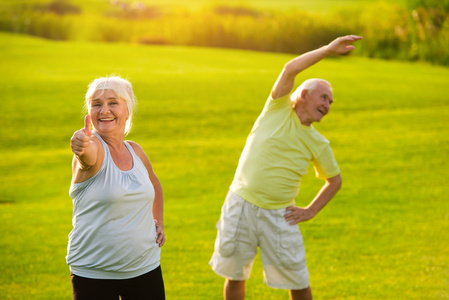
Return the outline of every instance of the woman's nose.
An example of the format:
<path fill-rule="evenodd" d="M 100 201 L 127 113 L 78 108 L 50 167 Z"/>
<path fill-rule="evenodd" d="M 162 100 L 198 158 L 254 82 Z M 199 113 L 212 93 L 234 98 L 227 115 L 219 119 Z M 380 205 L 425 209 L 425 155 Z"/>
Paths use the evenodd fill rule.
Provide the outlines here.
<path fill-rule="evenodd" d="M 103 114 L 107 114 L 109 112 L 109 108 L 108 105 L 103 105 L 101 108 L 100 113 Z"/>

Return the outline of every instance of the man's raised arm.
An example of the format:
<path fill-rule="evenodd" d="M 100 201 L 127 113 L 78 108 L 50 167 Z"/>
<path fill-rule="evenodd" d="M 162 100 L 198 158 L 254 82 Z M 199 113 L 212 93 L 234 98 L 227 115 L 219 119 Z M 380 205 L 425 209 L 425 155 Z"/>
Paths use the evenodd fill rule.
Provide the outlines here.
<path fill-rule="evenodd" d="M 355 47 L 351 44 L 356 41 L 362 39 L 362 37 L 354 35 L 349 35 L 347 36 L 339 37 L 327 45 L 317 49 L 305 53 L 297 57 L 286 63 L 282 71 L 274 85 L 271 94 L 273 99 L 277 99 L 291 92 L 294 86 L 295 78 L 299 73 L 323 59 L 329 56 L 343 54 L 352 51 Z"/>

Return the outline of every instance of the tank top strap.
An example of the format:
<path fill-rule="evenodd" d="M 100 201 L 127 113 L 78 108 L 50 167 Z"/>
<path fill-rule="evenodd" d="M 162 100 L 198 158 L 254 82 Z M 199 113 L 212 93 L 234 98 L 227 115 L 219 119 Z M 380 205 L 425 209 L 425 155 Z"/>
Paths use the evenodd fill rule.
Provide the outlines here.
<path fill-rule="evenodd" d="M 96 137 L 98 137 L 102 144 L 104 149 L 105 149 L 105 154 L 106 152 L 109 157 L 110 155 L 110 153 L 108 145 L 106 143 L 101 137 L 98 133 L 94 132 L 92 133 L 94 133 Z M 124 143 L 127 148 L 130 152 L 133 157 L 133 161 L 136 156 L 137 158 L 137 156 L 133 149 L 131 145 L 125 141 L 124 142 Z"/>
<path fill-rule="evenodd" d="M 145 166 L 143 162 L 140 158 L 135 152 L 132 146 L 128 142 L 124 141 L 124 143 L 127 148 L 130 152 L 132 156 L 133 160 L 133 168 L 137 170 L 139 170 L 139 172 L 145 174 L 146 176 L 148 175 L 148 171 Z"/>
<path fill-rule="evenodd" d="M 124 143 L 127 148 L 130 152 L 133 158 L 133 161 L 137 160 L 135 159 L 138 158 L 137 154 L 135 153 L 133 148 L 132 147 L 128 142 L 124 141 Z"/>
<path fill-rule="evenodd" d="M 104 160 L 109 160 L 111 156 L 110 153 L 109 148 L 105 141 L 103 140 L 99 134 L 94 131 L 93 130 L 93 134 L 95 134 L 95 135 L 101 142 L 102 143 L 105 154 Z"/>
<path fill-rule="evenodd" d="M 114 163 L 107 144 L 106 143 L 97 132 L 93 132 L 99 139 L 101 142 L 103 146 L 105 154 L 102 169 L 105 164 L 111 165 L 115 165 L 113 169 L 115 169 L 119 170 Z M 137 155 L 132 147 L 128 142 L 124 141 L 124 144 L 128 150 L 131 154 L 133 163 L 133 167 L 132 169 L 128 171 L 124 171 L 124 172 L 128 172 L 132 170 L 136 167 L 136 163 L 138 168 L 142 167 L 146 170 L 145 166 L 143 164 L 140 159 Z"/>

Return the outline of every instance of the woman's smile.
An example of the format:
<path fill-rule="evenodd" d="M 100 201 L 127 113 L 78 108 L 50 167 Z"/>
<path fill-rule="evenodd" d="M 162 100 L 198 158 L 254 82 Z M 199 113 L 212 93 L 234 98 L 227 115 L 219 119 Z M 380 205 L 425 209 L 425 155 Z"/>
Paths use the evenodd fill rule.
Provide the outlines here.
<path fill-rule="evenodd" d="M 92 117 L 92 120 L 97 120 L 93 122 L 94 128 L 98 131 L 110 131 L 125 132 L 126 122 L 129 117 L 129 114 L 127 106 L 124 100 L 119 98 L 112 90 L 106 90 L 97 91 L 94 95 L 91 104 L 90 113 Z"/>

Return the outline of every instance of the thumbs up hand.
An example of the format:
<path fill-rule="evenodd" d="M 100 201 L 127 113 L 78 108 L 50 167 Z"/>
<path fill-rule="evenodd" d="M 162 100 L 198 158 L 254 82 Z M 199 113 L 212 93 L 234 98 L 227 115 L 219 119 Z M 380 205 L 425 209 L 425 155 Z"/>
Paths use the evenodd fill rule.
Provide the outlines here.
<path fill-rule="evenodd" d="M 91 123 L 91 117 L 88 113 L 88 115 L 86 115 L 85 119 L 85 123 L 84 132 L 86 135 L 86 136 L 90 137 L 92 136 Z"/>
<path fill-rule="evenodd" d="M 71 139 L 71 148 L 73 153 L 78 156 L 82 156 L 91 145 L 92 130 L 91 127 L 91 117 L 90 115 L 86 115 L 85 120 L 85 124 L 84 128 L 76 131 L 73 135 Z"/>

